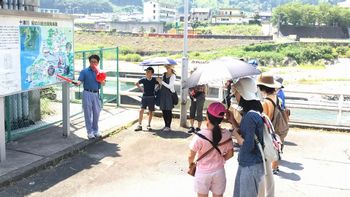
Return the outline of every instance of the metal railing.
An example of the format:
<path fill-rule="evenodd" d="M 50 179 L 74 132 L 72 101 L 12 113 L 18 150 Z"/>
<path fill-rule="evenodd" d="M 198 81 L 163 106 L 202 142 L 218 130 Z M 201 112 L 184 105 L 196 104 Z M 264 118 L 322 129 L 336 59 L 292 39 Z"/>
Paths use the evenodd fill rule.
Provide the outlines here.
<path fill-rule="evenodd" d="M 318 125 L 321 128 L 350 128 L 350 93 L 324 92 L 315 92 L 301 91 L 285 90 L 286 98 L 286 105 L 291 111 L 290 122 L 295 125 L 312 126 Z M 138 91 L 136 87 L 126 90 L 122 90 L 120 94 L 122 102 L 121 105 L 127 107 L 137 107 L 140 105 L 142 93 Z M 224 88 L 220 86 L 210 86 L 209 88 L 217 89 L 218 94 L 214 95 L 212 94 L 207 96 L 204 111 L 208 104 L 214 101 L 222 101 L 224 97 Z M 134 78 L 121 78 L 120 81 L 122 84 L 127 83 L 133 84 L 138 80 Z M 178 106 L 177 105 L 173 111 L 179 111 Z M 177 81 L 175 85 L 179 88 L 179 82 Z M 232 104 L 236 104 L 233 100 Z"/>

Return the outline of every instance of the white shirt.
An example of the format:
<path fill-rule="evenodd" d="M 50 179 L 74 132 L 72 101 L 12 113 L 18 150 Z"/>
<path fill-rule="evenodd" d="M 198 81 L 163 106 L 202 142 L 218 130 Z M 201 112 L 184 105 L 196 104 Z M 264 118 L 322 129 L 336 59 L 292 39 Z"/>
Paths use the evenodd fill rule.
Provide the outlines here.
<path fill-rule="evenodd" d="M 173 93 L 175 92 L 175 88 L 174 85 L 176 78 L 175 74 L 173 74 L 170 76 L 169 83 L 168 85 L 165 81 L 162 81 L 162 85 L 164 85 L 166 87 Z"/>

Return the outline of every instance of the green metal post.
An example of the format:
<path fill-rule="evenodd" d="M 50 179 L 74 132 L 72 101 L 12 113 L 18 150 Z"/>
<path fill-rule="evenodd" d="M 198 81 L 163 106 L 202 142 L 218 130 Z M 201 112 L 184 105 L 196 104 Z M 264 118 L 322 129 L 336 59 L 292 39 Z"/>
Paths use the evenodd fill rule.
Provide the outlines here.
<path fill-rule="evenodd" d="M 85 70 L 86 66 L 86 52 L 85 51 L 81 54 L 83 54 L 83 67 Z"/>
<path fill-rule="evenodd" d="M 117 98 L 116 96 L 117 107 L 121 106 L 120 105 L 120 97 L 119 90 L 120 92 L 119 76 L 119 47 L 117 47 L 116 50 L 116 78 L 117 84 L 116 82 L 117 88 L 117 96 L 116 94 Z"/>
<path fill-rule="evenodd" d="M 4 132 L 7 132 L 7 137 L 6 141 L 9 142 L 12 140 L 11 137 L 11 121 L 12 119 L 10 111 L 12 105 L 11 100 L 8 96 L 6 97 L 5 98 L 5 119 L 6 131 Z"/>
<path fill-rule="evenodd" d="M 103 70 L 103 48 L 100 48 L 99 52 L 100 60 L 100 69 Z M 101 98 L 102 107 L 103 107 L 104 101 L 103 86 L 101 86 L 100 96 Z"/>
<path fill-rule="evenodd" d="M 83 69 L 87 68 L 86 67 L 86 51 L 85 51 L 81 54 L 83 54 Z M 79 99 L 82 99 L 81 91 L 80 87 L 81 89 L 81 86 L 78 87 L 79 95 Z"/>

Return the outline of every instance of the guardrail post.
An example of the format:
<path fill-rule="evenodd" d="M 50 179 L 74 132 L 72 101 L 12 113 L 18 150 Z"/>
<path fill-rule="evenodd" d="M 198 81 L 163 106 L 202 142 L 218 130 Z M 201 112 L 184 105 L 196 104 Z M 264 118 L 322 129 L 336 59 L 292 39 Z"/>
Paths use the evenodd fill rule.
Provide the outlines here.
<path fill-rule="evenodd" d="M 344 96 L 342 93 L 339 97 L 338 106 L 338 110 L 337 121 L 337 125 L 340 125 L 341 123 L 342 115 L 342 111 L 344 100 Z"/>
<path fill-rule="evenodd" d="M 117 107 L 121 106 L 120 105 L 120 93 L 119 95 L 120 91 L 119 76 L 119 47 L 117 47 L 116 50 L 116 76 L 117 84 L 116 82 L 117 88 L 117 93 L 116 97 L 117 95 L 116 99 Z"/>
<path fill-rule="evenodd" d="M 100 65 L 100 69 L 103 70 L 103 48 L 100 48 L 99 53 L 100 59 L 100 63 L 99 61 Z M 101 86 L 100 95 L 102 106 L 103 108 L 104 101 L 103 86 Z"/>
<path fill-rule="evenodd" d="M 70 87 L 69 83 L 65 82 L 62 85 L 62 116 L 63 132 L 63 136 L 68 137 L 69 137 L 70 133 Z"/>
<path fill-rule="evenodd" d="M 0 97 L 0 162 L 4 162 L 6 159 L 6 147 L 5 130 L 5 97 Z"/>
<path fill-rule="evenodd" d="M 86 51 L 82 52 L 83 60 L 83 69 L 87 68 L 86 67 L 86 52 L 84 52 Z"/>
<path fill-rule="evenodd" d="M 10 112 L 12 104 L 10 97 L 5 97 L 5 118 L 6 116 L 5 125 L 5 134 L 6 132 L 6 127 L 7 129 L 7 142 L 10 142 L 12 140 L 11 137 L 11 120 L 13 119 L 12 117 L 12 113 Z"/>

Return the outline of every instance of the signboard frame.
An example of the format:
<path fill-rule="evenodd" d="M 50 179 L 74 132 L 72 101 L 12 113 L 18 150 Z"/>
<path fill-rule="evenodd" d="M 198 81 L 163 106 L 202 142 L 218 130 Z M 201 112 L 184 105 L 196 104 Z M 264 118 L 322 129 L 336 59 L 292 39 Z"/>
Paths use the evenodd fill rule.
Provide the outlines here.
<path fill-rule="evenodd" d="M 18 32 L 21 25 L 38 25 L 42 24 L 43 26 L 48 25 L 46 26 L 56 25 L 59 27 L 71 28 L 72 32 L 72 52 L 74 55 L 74 17 L 72 16 L 60 14 L 50 14 L 46 13 L 30 12 L 11 10 L 0 10 L 0 20 L 4 19 L 0 26 L 8 24 L 11 27 L 11 22 L 15 21 L 16 24 L 12 24 L 13 28 L 14 27 L 18 26 Z M 5 96 L 7 96 L 24 92 L 41 89 L 57 84 L 62 84 L 62 107 L 63 115 L 62 119 L 63 123 L 63 136 L 69 137 L 70 133 L 70 120 L 69 116 L 70 112 L 70 105 L 69 84 L 66 82 L 60 82 L 58 81 L 54 83 L 44 84 L 43 86 L 25 89 L 24 91 L 22 88 L 22 81 L 20 82 L 21 87 L 9 92 L 5 93 L 0 95 L 0 162 L 4 162 L 6 159 L 5 120 Z M 14 47 L 17 44 L 18 44 L 20 48 L 20 43 L 16 43 L 15 39 L 8 39 L 8 43 L 2 45 L 2 51 L 4 51 L 5 47 L 10 47 L 10 49 L 12 45 L 13 50 L 21 50 Z M 21 61 L 15 60 L 20 68 L 12 68 L 17 69 L 14 78 L 18 77 L 22 80 L 22 78 L 18 75 L 21 71 Z M 10 30 L 5 34 L 13 37 L 10 38 L 14 38 L 21 33 L 19 32 L 16 34 L 15 30 Z M 74 73 L 74 58 L 73 56 L 72 69 Z M 6 77 L 6 72 L 2 75 Z M 19 84 L 19 81 L 15 81 L 15 83 Z M 0 81 L 1 83 L 5 81 Z M 74 74 L 71 76 L 74 77 Z"/>

